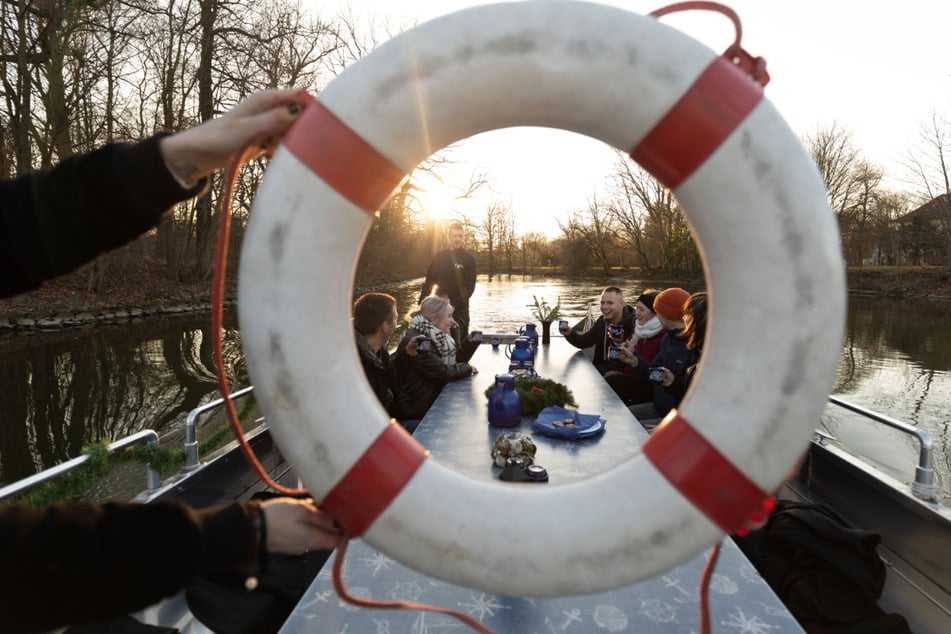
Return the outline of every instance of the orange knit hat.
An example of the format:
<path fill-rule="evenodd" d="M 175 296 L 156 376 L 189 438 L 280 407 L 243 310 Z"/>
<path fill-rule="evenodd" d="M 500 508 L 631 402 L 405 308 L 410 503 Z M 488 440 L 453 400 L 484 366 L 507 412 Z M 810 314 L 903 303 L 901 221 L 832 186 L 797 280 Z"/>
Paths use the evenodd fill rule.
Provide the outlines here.
<path fill-rule="evenodd" d="M 653 309 L 655 313 L 668 320 L 675 321 L 683 321 L 684 307 L 691 294 L 682 289 L 674 287 L 666 289 L 660 292 L 655 298 L 653 304 Z"/>

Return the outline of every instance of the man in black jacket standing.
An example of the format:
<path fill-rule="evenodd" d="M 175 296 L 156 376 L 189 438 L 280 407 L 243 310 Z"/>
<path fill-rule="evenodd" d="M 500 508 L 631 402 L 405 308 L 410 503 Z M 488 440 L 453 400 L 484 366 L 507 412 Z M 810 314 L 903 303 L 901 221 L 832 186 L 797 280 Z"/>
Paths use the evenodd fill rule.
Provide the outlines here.
<path fill-rule="evenodd" d="M 469 321 L 469 299 L 474 292 L 477 272 L 475 259 L 473 255 L 462 248 L 464 240 L 464 229 L 460 223 L 454 221 L 449 228 L 450 248 L 439 251 L 434 256 L 429 266 L 419 299 L 419 304 L 431 294 L 435 285 L 438 294 L 447 296 L 454 309 L 453 318 L 459 327 L 459 338 L 464 339 L 468 333 Z"/>
<path fill-rule="evenodd" d="M 355 338 L 360 359 L 370 387 L 391 418 L 395 418 L 411 434 L 418 424 L 419 420 L 405 420 L 400 405 L 397 371 L 388 351 L 388 342 L 397 326 L 398 319 L 397 302 L 393 296 L 382 293 L 366 293 L 358 298 L 353 306 L 353 322 Z M 406 345 L 406 353 L 410 356 L 416 357 L 416 339 L 414 338 Z"/>

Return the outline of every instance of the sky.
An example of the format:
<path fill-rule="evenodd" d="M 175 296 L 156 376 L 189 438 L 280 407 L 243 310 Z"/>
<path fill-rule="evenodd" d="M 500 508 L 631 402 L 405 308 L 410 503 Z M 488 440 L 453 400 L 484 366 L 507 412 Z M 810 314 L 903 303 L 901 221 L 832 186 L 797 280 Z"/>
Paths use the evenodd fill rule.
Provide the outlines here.
<path fill-rule="evenodd" d="M 766 59 L 771 81 L 764 92 L 800 138 L 836 122 L 850 131 L 863 157 L 886 171 L 886 184 L 896 189 L 909 189 L 905 159 L 919 141 L 921 126 L 934 113 L 951 115 L 951 61 L 946 28 L 951 22 L 951 2 L 933 0 L 725 0 L 741 17 L 744 49 Z M 576 134 L 549 130 L 523 128 L 486 133 L 472 138 L 452 154 L 462 165 L 447 181 L 463 183 L 473 169 L 485 170 L 499 199 L 513 204 L 518 232 L 532 230 L 557 235 L 557 219 L 606 193 L 603 181 L 614 160 L 613 152 L 601 143 Z M 454 0 L 302 0 L 329 16 L 349 5 L 356 17 L 407 26 L 464 8 L 489 2 Z M 697 11 L 661 19 L 720 53 L 733 41 L 732 25 L 725 17 L 709 12 Z M 609 0 L 605 3 L 643 14 L 670 3 L 638 0 Z M 433 185 L 431 191 L 432 205 L 472 214 L 463 204 L 448 202 L 448 193 Z"/>

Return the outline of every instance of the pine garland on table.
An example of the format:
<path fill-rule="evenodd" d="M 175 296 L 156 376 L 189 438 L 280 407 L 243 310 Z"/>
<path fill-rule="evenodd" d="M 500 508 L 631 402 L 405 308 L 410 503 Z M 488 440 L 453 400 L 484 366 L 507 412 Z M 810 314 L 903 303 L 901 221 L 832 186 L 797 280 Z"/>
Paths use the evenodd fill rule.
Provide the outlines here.
<path fill-rule="evenodd" d="M 553 380 L 540 377 L 533 377 L 519 375 L 515 376 L 515 389 L 521 399 L 523 416 L 534 416 L 547 406 L 578 407 L 572 392 L 564 385 Z M 485 392 L 486 397 L 489 397 L 496 387 L 493 383 Z"/>

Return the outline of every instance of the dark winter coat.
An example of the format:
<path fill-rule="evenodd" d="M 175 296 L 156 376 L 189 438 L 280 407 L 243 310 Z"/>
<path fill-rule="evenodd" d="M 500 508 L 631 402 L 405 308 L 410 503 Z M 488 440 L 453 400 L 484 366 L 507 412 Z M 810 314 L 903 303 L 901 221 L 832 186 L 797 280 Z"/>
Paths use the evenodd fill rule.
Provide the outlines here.
<path fill-rule="evenodd" d="M 415 357 L 408 356 L 405 350 L 409 341 L 422 333 L 410 328 L 399 344 L 395 356 L 395 364 L 399 382 L 399 390 L 400 408 L 407 419 L 422 419 L 447 383 L 470 376 L 473 368 L 466 362 L 461 360 L 472 354 L 468 349 L 457 345 L 457 363 L 446 365 L 435 352 L 421 352 Z"/>
<path fill-rule="evenodd" d="M 674 376 L 674 383 L 668 387 L 653 385 L 653 403 L 660 417 L 665 416 L 673 408 L 679 405 L 689 384 L 688 369 L 699 362 L 699 356 L 697 352 L 687 348 L 687 339 L 679 336 L 682 330 L 666 332 L 662 338 L 658 353 L 651 362 L 639 357 L 637 366 L 632 368 L 635 375 L 647 379 L 650 368 L 667 368 Z"/>
<path fill-rule="evenodd" d="M 396 367 L 385 347 L 382 347 L 378 353 L 374 353 L 361 334 L 355 331 L 355 337 L 361 363 L 368 382 L 381 404 L 386 410 L 390 417 L 399 420 L 403 419 L 400 401 L 398 397 L 399 387 Z"/>
<path fill-rule="evenodd" d="M 111 249 L 124 245 L 158 224 L 166 210 L 176 203 L 194 196 L 204 185 L 204 181 L 191 190 L 183 190 L 168 171 L 158 150 L 159 135 L 135 145 L 111 144 L 88 154 L 76 155 L 66 159 L 52 169 L 30 173 L 11 180 L 0 180 L 0 296 L 5 297 L 36 288 L 43 281 L 71 271 Z"/>
<path fill-rule="evenodd" d="M 602 374 L 610 370 L 624 370 L 624 364 L 608 358 L 608 352 L 611 346 L 611 339 L 607 336 L 605 319 L 601 315 L 590 329 L 584 332 L 579 332 L 572 330 L 565 334 L 565 339 L 574 346 L 581 349 L 593 347 L 593 356 L 592 361 Z M 625 305 L 622 311 L 621 325 L 624 329 L 623 340 L 627 339 L 634 327 L 634 310 L 630 305 Z"/>
<path fill-rule="evenodd" d="M 431 294 L 434 286 L 438 287 L 438 293 L 447 297 L 452 305 L 458 310 L 468 308 L 469 300 L 475 289 L 477 270 L 474 255 L 463 249 L 444 249 L 435 254 L 429 266 L 419 299 L 420 302 Z"/>

